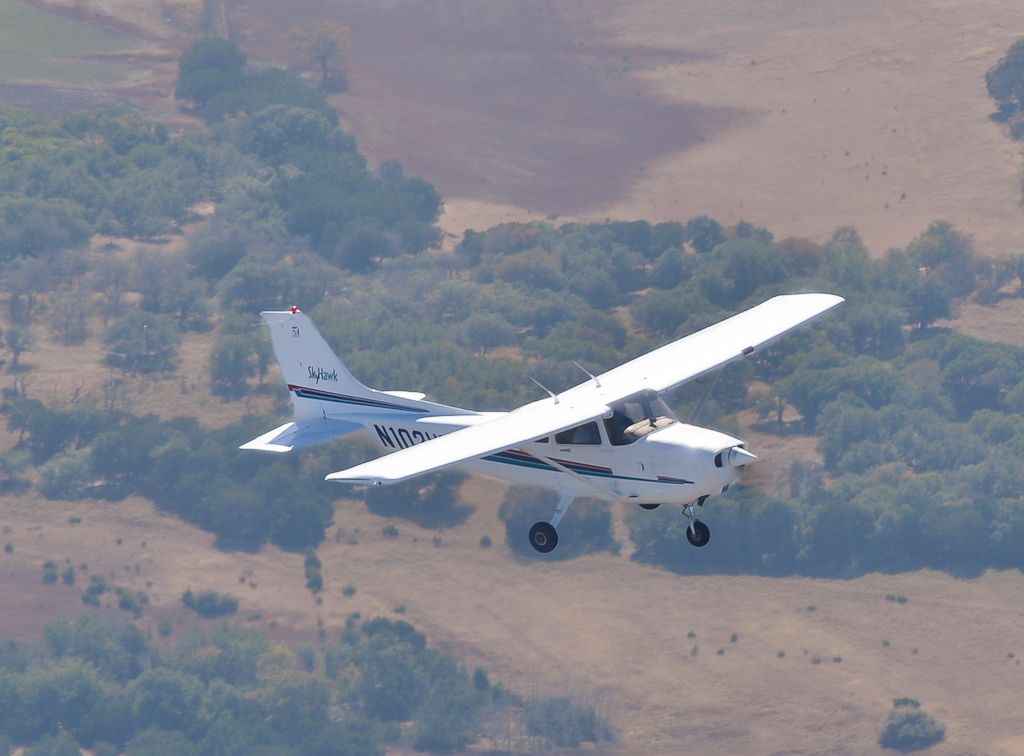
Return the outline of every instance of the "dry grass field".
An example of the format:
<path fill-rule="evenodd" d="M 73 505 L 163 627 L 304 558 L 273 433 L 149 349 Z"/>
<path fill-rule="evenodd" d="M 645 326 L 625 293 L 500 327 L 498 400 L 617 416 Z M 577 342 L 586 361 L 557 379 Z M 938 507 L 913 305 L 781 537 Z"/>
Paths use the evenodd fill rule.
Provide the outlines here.
<path fill-rule="evenodd" d="M 974 302 L 965 303 L 961 306 L 954 321 L 941 321 L 936 325 L 949 327 L 976 338 L 1009 344 L 1024 349 L 1024 298 L 1002 298 L 995 306 L 982 305 Z"/>
<path fill-rule="evenodd" d="M 88 565 L 89 572 L 107 574 L 113 584 L 147 591 L 152 601 L 141 623 L 153 630 L 162 618 L 174 621 L 176 638 L 194 621 L 179 603 L 185 588 L 212 588 L 240 598 L 239 618 L 281 638 L 312 640 L 318 615 L 333 632 L 351 611 L 405 617 L 466 663 L 487 665 L 494 678 L 527 694 L 573 694 L 610 713 L 621 753 L 875 753 L 877 733 L 895 696 L 913 695 L 948 726 L 947 742 L 931 752 L 1009 754 L 1024 750 L 1024 724 L 1019 715 L 1019 692 L 1024 682 L 1024 667 L 1007 654 L 1024 654 L 1024 576 L 1004 572 L 966 581 L 932 573 L 869 576 L 849 581 L 736 577 L 682 577 L 630 562 L 625 556 L 592 556 L 560 563 L 518 560 L 505 546 L 496 512 L 502 489 L 474 480 L 466 493 L 477 509 L 464 526 L 441 533 L 442 545 L 433 545 L 434 533 L 397 520 L 398 539 L 381 536 L 382 520 L 355 503 L 339 502 L 336 524 L 358 537 L 355 545 L 329 538 L 320 550 L 326 583 L 323 605 L 318 607 L 303 586 L 302 556 L 267 548 L 256 554 L 215 551 L 210 536 L 177 520 L 155 514 L 148 503 L 51 502 L 30 497 L 2 500 L 3 541 L 15 544 L 14 554 L 0 556 L 0 589 L 5 597 L 3 635 L 32 638 L 44 621 L 79 612 L 81 587 L 43 586 L 40 566 L 45 559 Z M 908 597 L 906 605 L 885 600 L 890 592 Z M 495 540 L 490 550 L 478 546 L 485 533 Z M 346 584 L 358 589 L 350 599 L 341 594 Z"/>

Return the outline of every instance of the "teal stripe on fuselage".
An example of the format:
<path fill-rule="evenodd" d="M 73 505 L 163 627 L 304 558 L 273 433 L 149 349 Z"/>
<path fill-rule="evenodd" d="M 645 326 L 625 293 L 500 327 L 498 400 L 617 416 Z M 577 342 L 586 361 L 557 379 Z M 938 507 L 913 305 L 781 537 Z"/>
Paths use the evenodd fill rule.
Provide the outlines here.
<path fill-rule="evenodd" d="M 647 483 L 692 484 L 692 481 L 685 480 L 669 481 L 620 475 L 616 475 L 610 472 L 591 470 L 575 469 L 566 464 L 567 468 L 581 475 L 609 479 L 635 481 Z M 487 461 L 526 467 L 532 469 L 544 470 L 556 472 L 564 472 L 557 468 L 538 459 L 534 461 L 503 456 L 505 451 L 482 458 Z"/>

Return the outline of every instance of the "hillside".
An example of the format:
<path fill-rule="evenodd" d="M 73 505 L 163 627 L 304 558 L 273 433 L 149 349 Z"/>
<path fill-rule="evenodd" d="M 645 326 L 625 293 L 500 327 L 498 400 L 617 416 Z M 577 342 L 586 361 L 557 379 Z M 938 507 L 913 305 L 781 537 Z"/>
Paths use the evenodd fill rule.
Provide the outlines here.
<path fill-rule="evenodd" d="M 706 211 L 727 225 L 741 218 L 765 224 L 779 238 L 796 233 L 824 241 L 842 223 L 857 225 L 875 256 L 922 234 L 932 217 L 946 217 L 974 236 L 981 253 L 1004 252 L 1021 240 L 1017 150 L 988 118 L 982 74 L 1007 45 L 1016 7 L 1009 4 L 879 7 L 866 15 L 810 5 L 771 13 L 754 4 L 566 3 L 555 14 L 530 1 L 489 15 L 471 3 L 451 3 L 439 16 L 402 0 L 389 4 L 352 3 L 340 19 L 351 26 L 350 92 L 331 98 L 373 165 L 393 157 L 443 190 L 449 251 L 467 227 L 527 217 L 685 219 Z M 319 617 L 335 633 L 351 612 L 406 618 L 466 665 L 484 664 L 494 679 L 528 695 L 565 693 L 596 706 L 614 726 L 618 742 L 598 750 L 623 753 L 872 753 L 893 698 L 912 695 L 947 725 L 947 740 L 932 753 L 1020 753 L 1024 748 L 1018 701 L 1024 648 L 1023 574 L 992 571 L 969 581 L 927 571 L 831 579 L 680 575 L 632 561 L 626 510 L 613 510 L 621 554 L 600 553 L 561 562 L 522 560 L 506 546 L 497 512 L 505 487 L 471 478 L 461 494 L 474 513 L 459 527 L 435 531 L 394 519 L 398 538 L 384 537 L 385 521 L 356 501 L 334 501 L 334 522 L 318 550 L 326 582 L 320 606 L 305 588 L 301 554 L 266 545 L 254 553 L 216 548 L 215 538 L 133 494 L 121 502 L 47 500 L 35 492 L 0 497 L 0 525 L 14 552 L 0 555 L 0 588 L 8 599 L 0 637 L 35 639 L 46 621 L 82 612 L 81 587 L 41 584 L 42 562 L 81 564 L 151 598 L 140 624 L 151 632 L 168 619 L 178 640 L 198 620 L 180 606 L 183 589 L 212 588 L 240 598 L 239 619 L 287 641 L 314 640 Z M 523 359 L 563 380 L 583 347 L 596 364 L 677 332 L 678 318 L 658 333 L 635 321 L 636 304 L 652 293 L 680 297 L 656 287 L 654 258 L 607 240 L 622 228 L 591 228 L 577 249 L 551 229 L 516 228 L 481 269 L 454 270 L 458 256 L 418 249 L 367 273 L 340 272 L 328 241 L 314 251 L 298 234 L 255 245 L 266 261 L 296 247 L 334 277 L 320 282 L 332 339 L 352 346 L 357 366 L 403 380 L 402 389 L 430 388 L 496 403 L 520 396 Z M 204 429 L 225 427 L 249 413 L 280 414 L 277 370 L 242 378 L 241 399 L 211 393 L 211 354 L 228 332 L 223 281 L 212 273 L 198 290 L 214 310 L 209 329 L 185 332 L 174 372 L 141 374 L 109 368 L 98 314 L 81 344 L 61 344 L 47 316 L 19 374 L 5 372 L 3 382 L 62 411 L 91 404 L 169 417 L 195 415 Z M 167 91 L 191 21 L 147 25 L 153 2 L 54 1 L 79 21 L 98 8 L 138 15 L 105 29 L 101 44 L 133 34 L 114 68 L 87 69 L 90 96 L 125 98 L 170 117 L 174 131 L 200 128 L 199 119 L 178 112 Z M 257 61 L 290 62 L 281 30 L 338 13 L 338 4 L 314 0 L 293 7 L 247 0 L 227 4 L 229 28 Z M 535 301 L 586 303 L 562 331 L 517 322 L 506 345 L 466 344 L 458 314 L 482 300 L 532 315 Z M 822 463 L 819 441 L 808 432 L 769 433 L 749 409 L 735 419 L 762 458 L 751 481 L 782 496 L 792 459 Z M 77 283 L 98 277 L 101 258 L 186 260 L 212 207 L 193 206 L 172 234 L 145 243 L 119 236 L 94 236 L 88 253 L 96 269 L 79 275 Z M 1004 290 L 998 307 L 966 303 L 959 319 L 936 323 L 993 342 L 1024 345 L 1018 324 L 1022 301 Z M 634 266 L 609 287 L 569 291 L 597 249 Z M 402 314 L 407 332 L 387 331 L 389 358 L 376 360 L 380 319 L 389 308 Z M 452 310 L 430 322 L 415 311 L 444 287 Z M 315 482 L 339 447 L 319 457 L 304 455 L 303 476 Z M 729 232 L 730 253 L 782 249 Z M 403 346 L 444 339 L 444 359 L 432 360 Z M 538 258 L 556 283 L 516 280 Z M 804 246 L 823 277 L 827 247 Z M 62 88 L 35 80 L 28 103 Z M 711 268 L 686 239 L 674 251 Z M 733 308 L 759 288 L 749 291 L 698 315 Z M 898 317 L 896 330 L 915 343 L 911 327 Z M 123 304 L 132 310 L 142 295 L 130 290 Z M 498 299 L 517 286 L 531 297 Z M 248 338 L 254 304 L 240 321 Z M 110 596 L 103 614 L 122 617 Z M 154 49 L 133 58 L 138 39 Z M 507 88 L 510 69 L 522 76 Z"/>
<path fill-rule="evenodd" d="M 434 533 L 397 520 L 398 539 L 379 535 L 385 520 L 366 513 L 361 504 L 339 502 L 335 521 L 349 533 L 359 530 L 355 546 L 330 540 L 320 550 L 326 583 L 320 608 L 303 586 L 301 556 L 266 548 L 256 555 L 212 550 L 210 536 L 171 518 L 160 517 L 143 501 L 103 505 L 3 499 L 3 519 L 15 554 L 0 557 L 0 588 L 9 599 L 3 635 L 30 638 L 44 621 L 80 611 L 79 588 L 41 585 L 39 566 L 45 558 L 88 564 L 91 573 L 113 572 L 115 584 L 149 592 L 152 604 L 140 622 L 152 632 L 161 619 L 171 619 L 176 639 L 192 621 L 179 602 L 183 589 L 209 587 L 240 597 L 240 616 L 275 636 L 303 642 L 315 637 L 317 616 L 336 629 L 352 611 L 406 618 L 467 664 L 486 664 L 495 679 L 531 695 L 567 693 L 595 704 L 612 718 L 621 753 L 782 752 L 876 753 L 875 738 L 893 698 L 912 694 L 948 726 L 947 742 L 932 752 L 1018 754 L 1024 741 L 1015 701 L 1024 669 L 1010 654 L 1024 649 L 1024 615 L 1016 599 L 1024 585 L 1020 574 L 993 574 L 968 582 L 933 573 L 873 575 L 851 581 L 733 577 L 679 577 L 606 554 L 559 563 L 519 562 L 499 540 L 491 549 L 479 548 L 479 536 L 501 532 L 496 513 L 499 490 L 481 480 L 466 493 L 477 509 L 465 526 L 441 533 L 442 546 L 432 545 Z M 893 592 L 908 597 L 905 605 L 885 600 Z M 358 589 L 351 599 L 341 594 L 348 584 Z M 84 519 L 75 526 L 66 521 L 74 514 Z"/>

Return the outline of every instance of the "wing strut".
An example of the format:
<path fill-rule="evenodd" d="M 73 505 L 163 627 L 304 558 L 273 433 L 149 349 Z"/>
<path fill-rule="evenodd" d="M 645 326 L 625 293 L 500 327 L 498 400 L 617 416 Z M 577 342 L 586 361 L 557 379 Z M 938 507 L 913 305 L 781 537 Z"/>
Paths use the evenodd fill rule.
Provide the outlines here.
<path fill-rule="evenodd" d="M 581 481 L 591 488 L 592 488 L 600 494 L 600 498 L 607 499 L 609 495 L 609 490 L 600 487 L 595 483 L 577 472 L 561 464 L 557 461 L 550 457 L 546 456 L 536 455 L 541 459 L 555 467 L 560 471 L 568 474 Z M 552 522 L 553 525 L 558 523 Z"/>
<path fill-rule="evenodd" d="M 699 378 L 695 380 L 698 383 L 708 382 L 692 413 L 689 422 L 691 424 L 696 424 L 699 416 L 704 409 L 717 382 L 724 370 L 724 366 L 711 375 L 710 378 Z"/>

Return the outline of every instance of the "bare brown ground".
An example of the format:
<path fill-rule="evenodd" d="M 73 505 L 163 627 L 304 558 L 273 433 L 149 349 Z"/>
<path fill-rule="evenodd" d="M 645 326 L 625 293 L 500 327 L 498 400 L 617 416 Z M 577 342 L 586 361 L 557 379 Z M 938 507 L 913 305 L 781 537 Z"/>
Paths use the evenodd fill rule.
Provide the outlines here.
<path fill-rule="evenodd" d="M 987 117 L 993 108 L 984 87 L 984 74 L 1024 28 L 1024 6 L 1010 2 L 930 2 L 784 5 L 734 1 L 725 3 L 642 2 L 620 10 L 607 24 L 624 44 L 640 39 L 657 46 L 679 38 L 696 51 L 717 53 L 688 67 L 668 66 L 642 73 L 644 82 L 673 101 L 690 100 L 722 106 L 744 103 L 757 116 L 747 125 L 656 165 L 648 166 L 626 200 L 607 210 L 612 215 L 644 214 L 655 218 L 694 208 L 730 221 L 743 217 L 768 226 L 779 235 L 798 234 L 820 238 L 841 224 L 854 224 L 876 252 L 905 243 L 935 218 L 946 218 L 974 236 L 985 251 L 1000 252 L 1020 247 L 1024 218 L 1019 207 L 1021 167 L 1018 148 Z"/>
<path fill-rule="evenodd" d="M 389 615 L 401 604 L 408 619 L 468 664 L 485 664 L 496 679 L 531 696 L 572 693 L 598 703 L 612 714 L 621 753 L 875 753 L 877 732 L 894 697 L 912 695 L 948 725 L 948 739 L 935 753 L 1019 753 L 1024 744 L 1024 724 L 1018 715 L 1024 668 L 1006 655 L 1024 650 L 1024 610 L 1018 600 L 1024 581 L 1019 573 L 996 573 L 968 582 L 929 572 L 843 581 L 733 577 L 681 577 L 606 554 L 557 563 L 519 560 L 504 546 L 496 510 L 501 488 L 473 480 L 468 496 L 478 507 L 466 525 L 442 533 L 443 545 L 432 546 L 433 533 L 399 521 L 397 540 L 379 535 L 383 521 L 353 503 L 340 503 L 336 520 L 350 532 L 359 531 L 357 545 L 328 541 L 320 550 L 327 587 L 319 608 L 303 586 L 302 556 L 268 548 L 257 554 L 227 553 L 212 549 L 212 537 L 176 520 L 156 515 L 149 504 L 134 499 L 119 504 L 50 502 L 33 497 L 1 499 L 0 523 L 12 529 L 2 539 L 15 545 L 15 554 L 0 556 L 0 585 L 7 607 L 0 617 L 0 636 L 33 638 L 44 622 L 79 611 L 81 587 L 42 586 L 40 565 L 46 558 L 88 564 L 90 573 L 114 574 L 113 582 L 151 595 L 143 627 L 170 617 L 180 629 L 194 621 L 179 608 L 184 588 L 211 588 L 240 597 L 240 619 L 258 613 L 257 627 L 296 639 L 312 639 L 318 615 L 333 633 L 351 611 Z M 885 601 L 888 592 L 908 596 L 905 606 Z M 477 542 L 486 533 L 496 546 L 483 550 Z M 341 595 L 346 584 L 358 588 L 354 598 Z M 72 514 L 84 518 L 77 526 L 66 522 Z"/>
<path fill-rule="evenodd" d="M 407 0 L 379 3 L 314 0 L 287 6 L 267 0 L 241 0 L 231 5 L 231 19 L 244 43 L 281 62 L 294 57 L 280 31 L 332 17 L 352 27 L 349 67 L 353 89 L 338 99 L 347 124 L 374 160 L 398 158 L 411 170 L 437 183 L 446 198 L 445 229 L 454 234 L 501 220 L 565 214 L 584 219 L 620 218 L 683 219 L 706 212 L 729 224 L 742 218 L 765 225 L 778 234 L 825 238 L 839 225 L 854 224 L 877 254 L 906 243 L 936 218 L 946 218 L 973 235 L 985 252 L 1009 251 L 1023 243 L 1018 148 L 987 117 L 993 107 L 984 89 L 984 74 L 1024 27 L 1024 6 L 1011 0 L 887 3 L 875 0 L 853 6 L 833 0 L 814 4 L 645 0 L 547 3 L 529 0 L 497 6 L 466 2 L 427 4 Z"/>

